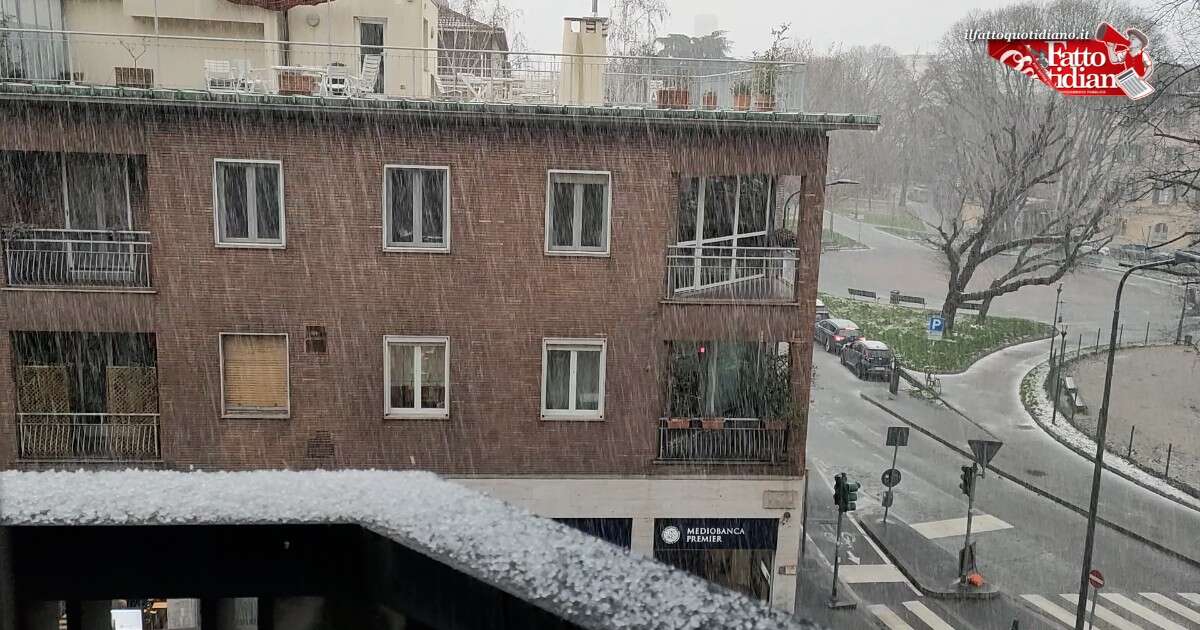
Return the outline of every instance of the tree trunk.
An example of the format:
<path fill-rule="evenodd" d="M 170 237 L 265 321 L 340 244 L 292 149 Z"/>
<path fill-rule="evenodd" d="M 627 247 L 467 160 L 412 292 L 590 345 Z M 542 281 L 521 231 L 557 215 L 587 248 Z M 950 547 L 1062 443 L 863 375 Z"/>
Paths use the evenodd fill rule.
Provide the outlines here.
<path fill-rule="evenodd" d="M 978 312 L 977 319 L 978 323 L 982 324 L 985 322 L 992 303 L 993 297 L 987 297 L 981 301 L 981 306 Z"/>
<path fill-rule="evenodd" d="M 944 320 L 943 337 L 948 337 L 952 336 L 953 332 L 955 317 L 958 309 L 961 303 L 960 294 L 956 292 L 948 295 L 945 300 L 941 311 L 942 316 Z"/>
<path fill-rule="evenodd" d="M 899 207 L 906 207 L 907 203 L 909 182 L 910 167 L 906 160 L 902 168 L 900 187 L 897 205 Z"/>

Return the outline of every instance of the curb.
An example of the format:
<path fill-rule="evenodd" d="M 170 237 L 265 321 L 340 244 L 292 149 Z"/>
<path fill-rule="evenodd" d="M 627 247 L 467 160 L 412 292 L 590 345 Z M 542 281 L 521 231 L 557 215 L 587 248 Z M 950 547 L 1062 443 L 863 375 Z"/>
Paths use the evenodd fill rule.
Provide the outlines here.
<path fill-rule="evenodd" d="M 1146 545 L 1175 559 L 1186 563 L 1196 568 L 1200 568 L 1200 560 L 1177 551 L 1102 517 L 1097 514 L 1096 521 L 1108 528 Z M 897 413 L 882 403 L 861 392 L 861 398 L 916 430 L 969 460 L 973 460 L 974 455 L 955 445 Z M 999 476 L 1016 484 L 1042 497 L 1050 500 L 1082 516 L 1087 517 L 1088 510 L 1075 505 L 1011 474 L 997 468 L 989 463 L 986 468 L 994 472 Z"/>
<path fill-rule="evenodd" d="M 1089 452 L 1070 443 L 1057 433 L 1049 429 L 1042 419 L 1030 409 L 1022 397 L 1021 402 L 1026 413 L 1045 434 L 1049 435 L 1062 445 L 1094 465 L 1094 452 Z M 1190 503 L 1179 502 L 1177 498 L 1170 495 L 1158 488 L 1148 485 L 1125 472 L 1105 462 L 1101 466 L 1107 471 L 1113 473 L 1142 488 L 1194 511 L 1200 512 L 1200 508 Z M 1140 463 L 1127 459 L 1105 447 L 1106 457 L 1117 458 L 1142 471 L 1152 475 L 1158 474 Z M 1195 498 L 1200 498 L 1200 492 L 1191 487 L 1167 478 L 1159 478 L 1169 485 L 1186 494 Z M 1022 378 L 1021 383 L 1031 374 L 1047 363 L 1043 362 L 1030 369 Z M 1035 385 L 1045 395 L 1046 383 L 1039 383 Z M 1095 439 L 1076 427 L 1077 430 L 1095 444 Z"/>
<path fill-rule="evenodd" d="M 950 590 L 928 586 L 892 551 L 888 545 L 874 530 L 874 525 L 868 523 L 867 519 L 860 517 L 859 521 L 862 526 L 862 530 L 871 538 L 888 557 L 902 574 L 920 590 L 924 596 L 936 599 L 951 600 L 987 600 L 996 598 L 1000 595 L 1000 591 L 994 584 L 986 583 L 987 590 L 976 591 Z"/>

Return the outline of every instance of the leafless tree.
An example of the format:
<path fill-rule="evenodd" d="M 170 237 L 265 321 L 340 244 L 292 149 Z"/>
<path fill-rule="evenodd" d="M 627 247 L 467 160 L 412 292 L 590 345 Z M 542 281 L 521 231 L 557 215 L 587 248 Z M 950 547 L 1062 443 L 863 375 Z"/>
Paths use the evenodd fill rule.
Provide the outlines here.
<path fill-rule="evenodd" d="M 948 334 L 952 333 L 954 318 L 963 302 L 981 302 L 980 317 L 985 317 L 994 299 L 1027 286 L 1051 285 L 1073 269 L 1084 255 L 1111 240 L 1114 216 L 1126 195 L 1118 183 L 1126 180 L 1125 166 L 1114 149 L 1132 143 L 1141 130 L 1128 119 L 1129 100 L 1116 98 L 1064 98 L 1045 86 L 990 59 L 980 43 L 965 41 L 960 34 L 967 28 L 993 29 L 998 24 L 1096 23 L 1113 8 L 1076 0 L 1059 0 L 1047 6 L 1019 5 L 972 16 L 952 28 L 942 41 L 929 78 L 937 125 L 933 160 L 940 163 L 930 241 L 947 269 L 947 290 L 942 309 Z M 1093 13 L 1091 21 L 1079 13 Z"/>
<path fill-rule="evenodd" d="M 618 55 L 648 56 L 653 54 L 658 36 L 658 29 L 670 13 L 666 0 L 613 0 L 609 6 L 610 20 L 609 43 L 611 51 Z"/>

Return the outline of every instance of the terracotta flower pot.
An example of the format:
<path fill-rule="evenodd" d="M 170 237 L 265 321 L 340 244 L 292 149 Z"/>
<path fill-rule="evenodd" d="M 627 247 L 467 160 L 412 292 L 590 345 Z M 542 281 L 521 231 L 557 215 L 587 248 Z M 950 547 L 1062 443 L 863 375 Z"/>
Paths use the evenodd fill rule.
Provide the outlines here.
<path fill-rule="evenodd" d="M 702 95 L 702 104 L 705 109 L 717 109 L 717 97 L 716 93 L 709 91 Z"/>
<path fill-rule="evenodd" d="M 687 429 L 691 427 L 691 422 L 690 418 L 669 418 L 667 421 L 667 427 L 670 429 Z"/>
<path fill-rule="evenodd" d="M 750 108 L 751 100 L 751 94 L 738 94 L 734 93 L 734 109 L 739 110 L 747 110 Z"/>
<path fill-rule="evenodd" d="M 690 105 L 690 92 L 685 88 L 674 87 L 676 88 L 664 88 L 657 91 L 657 104 L 659 108 L 670 109 L 687 109 Z"/>
<path fill-rule="evenodd" d="M 755 111 L 774 111 L 776 106 L 776 100 L 774 96 L 764 95 L 757 95 L 754 100 L 754 107 Z"/>
<path fill-rule="evenodd" d="M 719 430 L 724 428 L 725 418 L 718 418 L 708 417 L 702 419 L 701 423 L 703 429 L 712 430 Z"/>

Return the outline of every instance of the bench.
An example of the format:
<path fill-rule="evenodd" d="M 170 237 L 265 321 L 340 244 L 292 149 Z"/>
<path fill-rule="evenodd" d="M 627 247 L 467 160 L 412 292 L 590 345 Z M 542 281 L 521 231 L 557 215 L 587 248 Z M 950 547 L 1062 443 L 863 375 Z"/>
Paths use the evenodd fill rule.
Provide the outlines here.
<path fill-rule="evenodd" d="M 958 309 L 963 310 L 980 311 L 982 308 L 982 303 L 976 302 L 961 302 Z"/>
<path fill-rule="evenodd" d="M 894 305 L 898 305 L 902 303 L 906 303 L 919 305 L 923 307 L 926 305 L 926 301 L 923 297 L 904 295 L 897 291 L 892 291 L 890 294 L 890 303 Z"/>
<path fill-rule="evenodd" d="M 846 291 L 853 297 L 868 299 L 877 301 L 878 297 L 876 292 L 872 291 L 850 288 Z"/>

